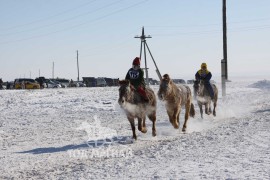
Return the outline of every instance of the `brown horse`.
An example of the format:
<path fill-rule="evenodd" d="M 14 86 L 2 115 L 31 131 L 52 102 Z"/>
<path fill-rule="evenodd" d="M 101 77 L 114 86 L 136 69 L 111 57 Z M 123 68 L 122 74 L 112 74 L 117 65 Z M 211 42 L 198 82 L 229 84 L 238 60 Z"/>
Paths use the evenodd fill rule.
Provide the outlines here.
<path fill-rule="evenodd" d="M 156 98 L 154 92 L 150 88 L 146 88 L 146 93 L 148 97 L 149 101 L 147 103 L 130 83 L 128 80 L 121 80 L 123 81 L 119 81 L 120 88 L 119 89 L 119 97 L 118 102 L 122 109 L 124 109 L 124 110 L 131 125 L 132 130 L 134 139 L 137 140 L 137 138 L 135 130 L 135 123 L 134 121 L 136 117 L 138 120 L 138 130 L 146 134 L 147 130 L 145 123 L 146 117 L 147 115 L 150 120 L 151 120 L 153 124 L 152 127 L 152 135 L 156 137 L 156 130 L 155 126 L 156 120 Z"/>
<path fill-rule="evenodd" d="M 159 99 L 165 101 L 166 103 L 166 108 L 169 119 L 171 123 L 175 129 L 178 129 L 180 124 L 179 121 L 179 116 L 181 111 L 181 107 L 185 107 L 186 111 L 185 112 L 185 121 L 183 126 L 182 131 L 185 132 L 187 127 L 187 123 L 189 116 L 193 117 L 195 116 L 195 112 L 193 103 L 190 101 L 192 101 L 192 97 L 190 88 L 188 86 L 182 85 L 176 86 L 175 84 L 170 78 L 168 74 L 165 74 L 162 79 L 160 85 L 159 92 L 158 90 L 158 95 Z"/>
<path fill-rule="evenodd" d="M 216 109 L 218 97 L 218 90 L 215 84 L 211 84 L 212 87 L 214 92 L 214 98 L 215 99 L 211 100 L 211 99 L 209 92 L 205 86 L 205 82 L 203 80 L 199 81 L 194 82 L 194 87 L 198 87 L 193 89 L 196 92 L 197 96 L 197 102 L 200 109 L 201 118 L 203 118 L 203 109 L 202 107 L 204 104 L 205 108 L 205 114 L 210 115 L 212 113 L 211 106 L 211 102 L 212 100 L 214 105 L 213 114 L 215 117 L 216 115 Z"/>

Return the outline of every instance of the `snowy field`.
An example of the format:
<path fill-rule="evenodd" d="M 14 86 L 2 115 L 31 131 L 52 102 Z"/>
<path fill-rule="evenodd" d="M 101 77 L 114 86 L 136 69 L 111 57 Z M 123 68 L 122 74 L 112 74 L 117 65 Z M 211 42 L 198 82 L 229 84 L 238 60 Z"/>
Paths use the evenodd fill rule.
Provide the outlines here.
<path fill-rule="evenodd" d="M 190 118 L 187 127 L 187 133 L 184 134 L 173 128 L 169 122 L 163 102 L 158 101 L 157 122 L 157 137 L 151 137 L 151 122 L 147 120 L 148 133 L 144 134 L 136 130 L 139 139 L 135 142 L 130 139 L 132 132 L 127 118 L 117 103 L 119 87 L 54 89 L 34 90 L 12 90 L 0 91 L 0 175 L 0 179 L 270 179 L 270 81 L 248 80 L 233 80 L 227 84 L 227 95 L 225 99 L 221 97 L 220 83 L 217 84 L 219 88 L 219 97 L 217 109 L 217 117 L 207 116 L 201 120 L 197 104 L 194 100 L 196 114 L 195 118 Z M 181 111 L 180 124 L 182 127 L 184 115 Z M 151 86 L 157 94 L 158 86 Z"/>

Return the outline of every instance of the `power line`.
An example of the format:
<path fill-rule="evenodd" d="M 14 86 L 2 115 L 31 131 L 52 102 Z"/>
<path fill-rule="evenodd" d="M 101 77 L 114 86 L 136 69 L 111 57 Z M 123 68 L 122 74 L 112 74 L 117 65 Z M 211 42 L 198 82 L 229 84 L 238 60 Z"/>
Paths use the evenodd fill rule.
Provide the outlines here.
<path fill-rule="evenodd" d="M 35 30 L 42 29 L 42 28 L 52 26 L 57 24 L 57 25 L 65 22 L 70 21 L 77 18 L 93 13 L 108 7 L 116 4 L 117 3 L 124 0 L 119 0 L 113 3 L 111 3 L 100 8 L 96 9 L 92 11 L 89 11 L 85 13 L 83 13 L 79 15 L 69 18 L 59 21 L 49 24 L 40 26 L 35 28 L 30 29 L 16 32 L 4 34 L 0 34 L 0 36 L 5 36 L 21 33 L 27 32 Z"/>
<path fill-rule="evenodd" d="M 99 20 L 103 19 L 107 17 L 121 12 L 134 7 L 146 2 L 150 0 L 145 0 L 143 1 L 138 2 L 140 3 L 136 3 L 130 6 L 123 8 L 120 9 L 105 15 L 97 18 L 90 21 L 87 21 L 83 23 L 72 26 L 71 27 L 56 31 L 51 32 L 49 33 L 33 36 L 27 38 L 15 40 L 12 41 L 0 42 L 0 44 L 7 44 L 12 43 L 19 42 L 27 40 L 29 40 L 42 37 L 49 36 L 49 35 L 65 31 L 77 28 L 78 27 L 82 26 L 89 23 L 92 23 Z"/>
<path fill-rule="evenodd" d="M 221 30 L 211 30 L 207 31 L 201 31 L 185 32 L 170 33 L 158 34 L 152 34 L 155 36 L 169 36 L 186 35 L 193 35 L 210 34 L 220 33 L 223 31 Z M 270 28 L 270 25 L 263 25 L 261 26 L 251 26 L 247 27 L 233 28 L 228 28 L 229 32 L 238 32 L 251 31 L 255 31 L 259 30 L 268 29 Z"/>
<path fill-rule="evenodd" d="M 68 13 L 72 11 L 80 8 L 90 4 L 98 0 L 92 0 L 92 1 L 82 4 L 74 8 L 69 9 L 54 15 L 44 18 L 33 21 L 25 24 L 13 26 L 12 27 L 2 28 L 0 30 L 9 30 L 17 28 L 16 29 L 19 27 L 22 27 L 34 24 L 45 21 L 49 19 L 56 18 L 54 17 L 60 16 L 64 14 Z"/>
<path fill-rule="evenodd" d="M 222 24 L 220 23 L 215 23 L 211 24 L 205 24 L 197 25 L 199 24 L 187 25 L 175 26 L 171 25 L 171 26 L 154 25 L 145 26 L 145 27 L 150 28 L 182 28 L 199 27 L 215 26 L 219 26 Z M 270 18 L 257 18 L 259 19 L 247 20 L 241 21 L 227 22 L 227 24 L 241 24 L 253 22 L 264 21 L 270 21 Z"/>

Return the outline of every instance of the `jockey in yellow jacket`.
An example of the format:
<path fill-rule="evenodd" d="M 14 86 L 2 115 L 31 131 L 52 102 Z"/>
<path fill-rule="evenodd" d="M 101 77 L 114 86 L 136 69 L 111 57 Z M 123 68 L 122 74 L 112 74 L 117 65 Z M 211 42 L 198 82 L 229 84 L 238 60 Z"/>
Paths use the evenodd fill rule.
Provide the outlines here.
<path fill-rule="evenodd" d="M 211 99 L 214 99 L 214 92 L 212 87 L 210 83 L 210 78 L 211 80 L 212 76 L 211 72 L 207 69 L 207 65 L 206 63 L 202 63 L 201 65 L 201 69 L 197 71 L 197 74 L 196 72 L 195 77 L 196 81 L 203 80 L 208 91 L 211 97 Z"/>

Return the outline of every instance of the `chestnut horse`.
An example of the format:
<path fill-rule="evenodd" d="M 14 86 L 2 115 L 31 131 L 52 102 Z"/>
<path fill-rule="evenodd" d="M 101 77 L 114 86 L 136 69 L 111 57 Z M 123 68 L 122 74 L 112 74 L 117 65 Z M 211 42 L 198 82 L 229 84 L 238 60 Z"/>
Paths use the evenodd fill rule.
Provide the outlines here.
<path fill-rule="evenodd" d="M 213 103 L 214 107 L 213 111 L 213 115 L 216 116 L 216 109 L 218 97 L 218 90 L 216 86 L 216 85 L 211 83 L 212 89 L 213 87 L 214 94 L 214 98 L 212 101 L 209 92 L 205 86 L 205 82 L 202 80 L 199 81 L 195 81 L 194 84 L 194 91 L 197 95 L 197 102 L 200 109 L 201 118 L 203 119 L 203 109 L 202 107 L 204 104 L 205 108 L 205 114 L 209 115 L 212 113 L 211 106 L 211 100 Z M 198 88 L 195 88 L 196 87 Z"/>
<path fill-rule="evenodd" d="M 162 79 L 160 85 L 159 92 L 158 90 L 158 95 L 159 99 L 165 101 L 166 103 L 166 108 L 169 119 L 171 123 L 175 129 L 178 129 L 180 124 L 179 122 L 179 118 L 182 106 L 183 107 L 185 107 L 185 121 L 183 126 L 182 131 L 185 132 L 187 127 L 187 123 L 189 116 L 194 117 L 195 113 L 194 106 L 192 102 L 192 98 L 191 91 L 189 87 L 185 85 L 181 85 L 177 86 L 176 85 L 170 78 L 168 74 L 165 74 Z"/>
<path fill-rule="evenodd" d="M 156 120 L 156 98 L 153 90 L 149 88 L 146 88 L 146 93 L 149 100 L 147 103 L 130 83 L 128 80 L 121 80 L 123 81 L 119 81 L 120 88 L 119 89 L 119 97 L 118 102 L 122 109 L 124 109 L 124 110 L 131 125 L 132 130 L 134 139 L 137 140 L 137 138 L 135 130 L 135 123 L 134 121 L 136 117 L 138 120 L 138 130 L 142 132 L 142 133 L 146 133 L 147 129 L 145 124 L 146 116 L 151 120 L 153 124 L 152 127 L 152 135 L 156 137 L 156 130 L 155 126 Z"/>

